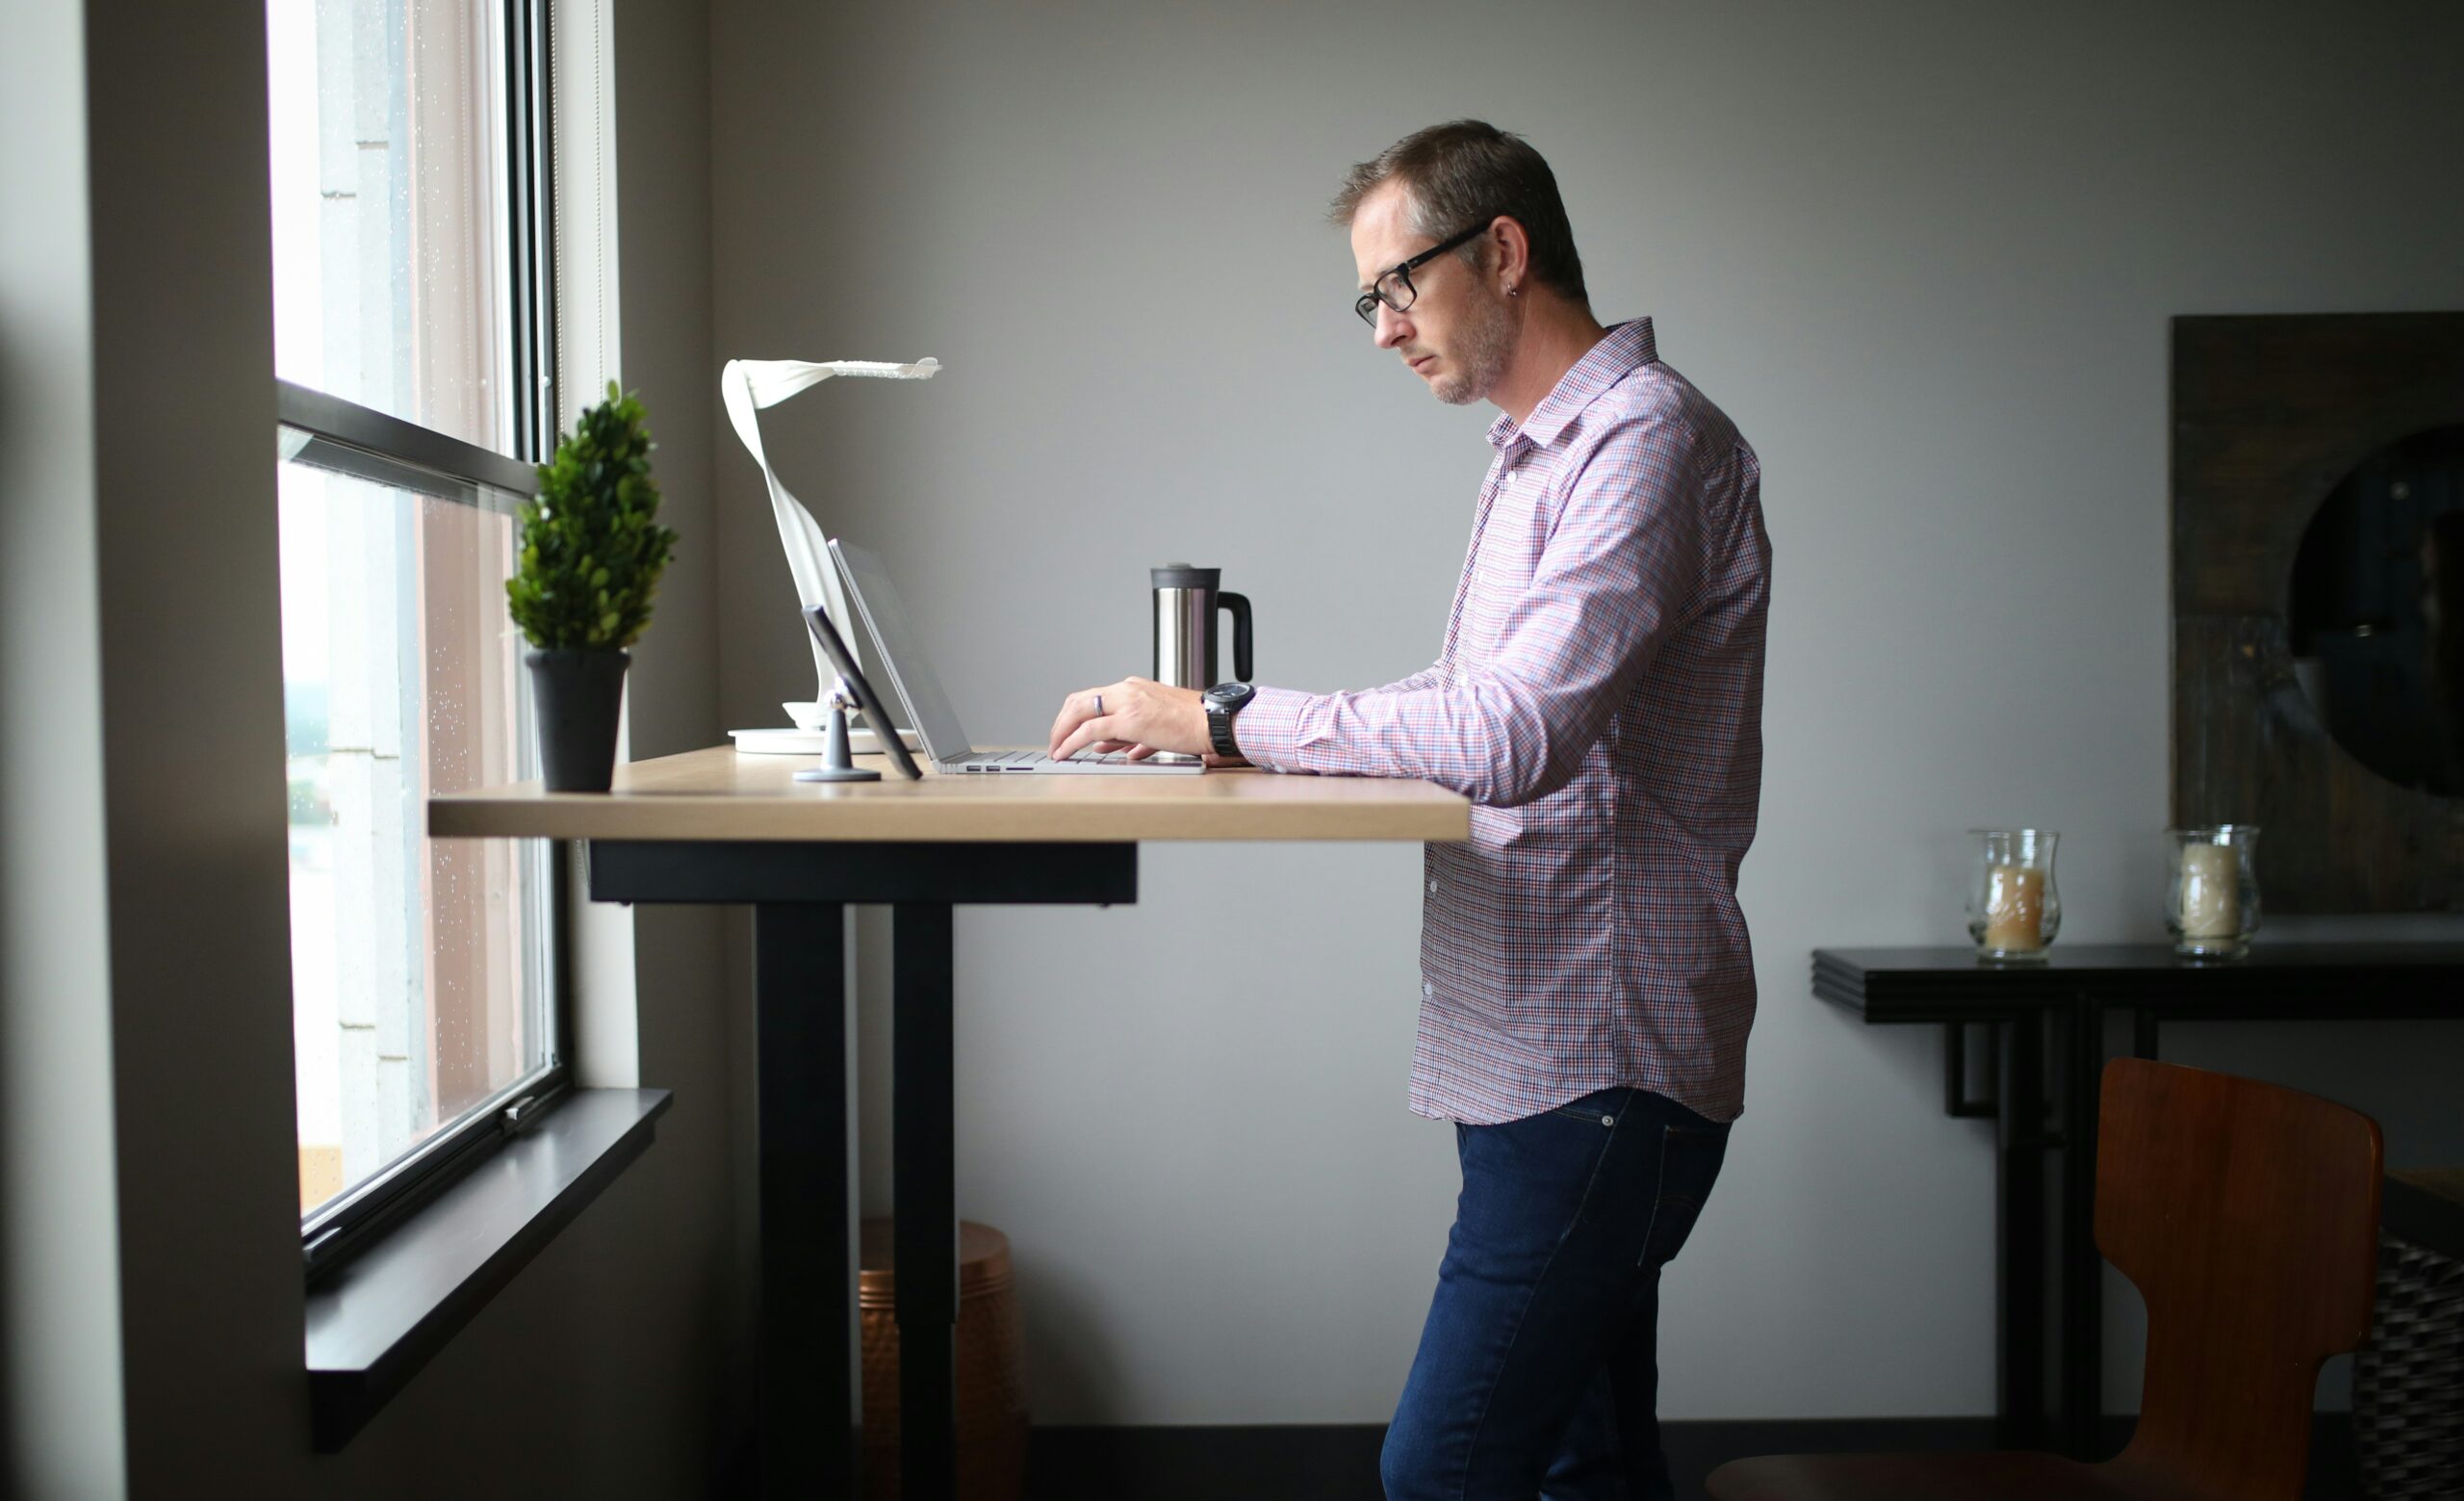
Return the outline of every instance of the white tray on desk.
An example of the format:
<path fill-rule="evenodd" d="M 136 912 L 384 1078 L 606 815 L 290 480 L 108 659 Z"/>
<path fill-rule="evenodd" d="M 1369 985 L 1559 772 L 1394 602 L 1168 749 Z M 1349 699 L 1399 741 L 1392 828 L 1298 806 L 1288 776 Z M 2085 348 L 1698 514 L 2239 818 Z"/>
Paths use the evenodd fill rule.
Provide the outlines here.
<path fill-rule="evenodd" d="M 827 753 L 827 731 L 818 729 L 809 731 L 792 727 L 762 727 L 729 731 L 738 755 L 778 755 L 819 756 Z M 849 730 L 851 753 L 858 754 L 878 753 L 881 748 L 873 730 L 859 727 Z M 913 729 L 901 729 L 897 735 L 910 751 L 921 750 L 920 742 Z"/>

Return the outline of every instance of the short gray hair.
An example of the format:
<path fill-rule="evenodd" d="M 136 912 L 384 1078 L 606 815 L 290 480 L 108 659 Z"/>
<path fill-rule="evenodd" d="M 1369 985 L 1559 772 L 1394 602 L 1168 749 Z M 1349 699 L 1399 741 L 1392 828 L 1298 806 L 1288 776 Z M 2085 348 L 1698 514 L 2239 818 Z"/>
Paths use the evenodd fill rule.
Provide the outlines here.
<path fill-rule="evenodd" d="M 1391 181 L 1401 184 L 1408 197 L 1414 230 L 1441 241 L 1489 218 L 1511 217 L 1523 227 L 1530 246 L 1531 275 L 1578 303 L 1588 303 L 1580 261 L 1554 176 L 1545 160 L 1524 139 L 1477 119 L 1457 119 L 1418 131 L 1349 169 L 1330 208 L 1331 220 L 1348 228 L 1367 194 Z M 1485 239 L 1472 241 L 1461 253 L 1469 264 L 1480 265 Z"/>

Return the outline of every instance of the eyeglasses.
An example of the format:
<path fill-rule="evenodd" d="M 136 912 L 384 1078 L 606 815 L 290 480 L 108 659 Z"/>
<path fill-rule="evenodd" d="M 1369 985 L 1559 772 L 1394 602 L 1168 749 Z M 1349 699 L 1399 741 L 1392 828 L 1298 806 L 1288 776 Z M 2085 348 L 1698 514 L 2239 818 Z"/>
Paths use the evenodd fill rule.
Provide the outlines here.
<path fill-rule="evenodd" d="M 1376 323 L 1376 305 L 1381 302 L 1397 313 L 1407 312 L 1416 300 L 1417 293 L 1409 272 L 1440 255 L 1463 245 L 1484 232 L 1495 220 L 1493 215 L 1426 250 L 1399 264 L 1382 273 L 1368 292 L 1361 294 L 1354 304 L 1356 314 L 1373 328 Z"/>

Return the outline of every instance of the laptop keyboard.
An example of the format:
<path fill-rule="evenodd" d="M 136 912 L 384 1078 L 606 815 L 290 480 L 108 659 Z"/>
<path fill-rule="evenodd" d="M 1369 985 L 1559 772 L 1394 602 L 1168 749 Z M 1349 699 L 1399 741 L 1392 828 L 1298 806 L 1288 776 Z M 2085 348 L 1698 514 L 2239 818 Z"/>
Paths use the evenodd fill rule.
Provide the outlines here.
<path fill-rule="evenodd" d="M 972 772 L 1022 771 L 1032 769 L 1033 763 L 1047 762 L 1052 759 L 1043 751 L 1022 750 L 1003 753 L 984 753 L 973 756 L 960 763 L 962 769 Z M 1081 754 L 1071 760 L 1081 763 L 1126 763 L 1129 758 L 1125 751 L 1098 755 Z"/>

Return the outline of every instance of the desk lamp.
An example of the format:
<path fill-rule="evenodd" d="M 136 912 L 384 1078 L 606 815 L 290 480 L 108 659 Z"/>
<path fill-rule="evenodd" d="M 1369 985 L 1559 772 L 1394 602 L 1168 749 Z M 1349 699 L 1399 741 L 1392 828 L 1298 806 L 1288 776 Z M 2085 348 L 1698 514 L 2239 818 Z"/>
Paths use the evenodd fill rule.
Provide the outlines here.
<path fill-rule="evenodd" d="M 808 508 L 784 487 L 766 455 L 756 414 L 834 375 L 911 380 L 929 379 L 940 369 L 937 359 L 928 358 L 907 364 L 862 361 L 730 360 L 722 372 L 722 400 L 736 434 L 762 470 L 779 533 L 803 608 L 822 608 L 835 623 L 851 620 L 839 580 L 826 553 L 825 535 Z M 845 712 L 857 704 L 815 640 L 810 643 L 817 678 L 816 703 L 783 705 L 801 729 L 829 728 L 830 759 L 821 771 L 845 770 Z M 873 729 L 881 737 L 896 737 L 896 727 L 885 722 Z M 809 709 L 813 722 L 807 724 L 804 711 Z"/>

